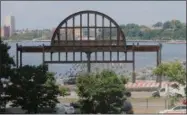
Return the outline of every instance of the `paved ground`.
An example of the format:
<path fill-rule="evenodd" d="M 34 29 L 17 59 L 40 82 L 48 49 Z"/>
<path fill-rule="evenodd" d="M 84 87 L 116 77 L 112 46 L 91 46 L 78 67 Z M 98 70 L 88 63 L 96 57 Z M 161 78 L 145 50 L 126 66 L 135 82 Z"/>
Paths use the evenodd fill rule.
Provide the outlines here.
<path fill-rule="evenodd" d="M 133 106 L 134 110 L 135 113 L 138 114 L 143 114 L 150 113 L 148 114 L 158 113 L 158 112 L 167 108 L 167 100 L 164 98 L 150 98 L 151 96 L 151 92 L 132 92 L 132 97 L 128 99 L 131 101 L 131 102 Z M 72 96 L 63 97 L 59 97 L 59 101 L 64 103 L 68 103 L 77 101 L 78 97 L 74 91 L 71 95 Z M 15 109 L 12 109 L 8 111 L 14 111 L 15 113 Z"/>
<path fill-rule="evenodd" d="M 152 96 L 152 92 L 131 92 L 132 96 L 132 98 L 150 98 Z"/>
<path fill-rule="evenodd" d="M 132 98 L 131 96 L 130 100 L 133 106 L 134 110 L 135 113 L 140 114 L 150 113 L 149 114 L 157 113 L 162 110 L 167 109 L 167 106 L 168 102 L 166 98 L 151 98 L 151 96 L 152 92 L 131 92 L 132 94 Z M 78 98 L 74 92 L 71 96 L 68 96 L 64 98 L 64 97 L 59 98 L 60 101 L 63 102 L 69 102 L 76 101 Z"/>

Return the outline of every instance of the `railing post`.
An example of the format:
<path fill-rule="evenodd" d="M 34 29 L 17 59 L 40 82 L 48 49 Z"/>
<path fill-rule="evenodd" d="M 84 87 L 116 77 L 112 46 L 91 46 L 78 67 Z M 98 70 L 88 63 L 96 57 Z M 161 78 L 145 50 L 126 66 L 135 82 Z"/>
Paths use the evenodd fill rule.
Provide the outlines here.
<path fill-rule="evenodd" d="M 91 65 L 90 61 L 91 57 L 91 52 L 86 52 L 87 58 L 87 72 L 90 73 L 91 71 Z"/>
<path fill-rule="evenodd" d="M 22 46 L 19 47 L 21 47 L 20 52 L 20 67 L 22 67 Z"/>
<path fill-rule="evenodd" d="M 17 69 L 19 66 L 19 62 L 17 61 L 19 61 L 18 57 L 19 59 L 18 55 L 19 51 L 18 53 L 18 43 L 16 43 L 16 65 Z"/>
<path fill-rule="evenodd" d="M 43 59 L 43 66 L 45 63 L 45 52 L 44 43 L 43 45 L 43 49 L 42 47 L 43 50 L 42 55 L 43 53 L 42 57 L 43 55 L 42 61 Z"/>
<path fill-rule="evenodd" d="M 133 66 L 132 64 L 133 68 L 132 77 L 132 82 L 135 83 L 136 81 L 135 68 L 135 52 L 134 47 L 135 47 L 133 42 L 132 56 L 133 60 Z"/>
<path fill-rule="evenodd" d="M 167 99 L 165 99 L 165 110 L 167 107 Z"/>

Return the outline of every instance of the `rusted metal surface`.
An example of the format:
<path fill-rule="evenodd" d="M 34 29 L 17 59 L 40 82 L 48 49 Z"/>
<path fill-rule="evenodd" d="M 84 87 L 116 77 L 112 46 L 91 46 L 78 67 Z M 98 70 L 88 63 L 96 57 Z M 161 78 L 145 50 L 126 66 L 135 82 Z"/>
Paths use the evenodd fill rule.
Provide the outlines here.
<path fill-rule="evenodd" d="M 52 46 L 54 42 L 59 40 L 54 39 L 57 37 L 57 32 L 58 34 L 59 30 L 64 28 L 66 32 L 66 38 L 67 36 L 67 32 L 68 28 L 72 28 L 74 30 L 76 28 L 80 28 L 82 31 L 82 28 L 87 28 L 88 30 L 92 28 L 95 28 L 96 31 L 96 28 L 108 28 L 109 26 L 110 30 L 112 28 L 117 28 L 118 32 L 119 34 L 120 32 L 120 35 L 123 41 L 125 47 L 126 45 L 126 41 L 125 36 L 119 25 L 118 25 L 116 21 L 107 15 L 97 11 L 87 10 L 83 11 L 77 12 L 71 15 L 66 18 L 59 24 L 54 32 L 54 33 L 51 40 L 51 44 Z M 73 26 L 68 26 L 67 24 L 69 20 L 73 19 L 73 23 L 74 21 L 74 18 L 80 16 L 80 26 L 76 26 L 73 24 Z M 93 26 L 88 25 L 90 24 L 90 15 L 93 14 L 94 14 L 95 20 L 95 25 Z M 83 26 L 82 19 L 82 15 L 87 15 L 87 26 Z M 98 26 L 97 17 L 100 17 L 98 16 L 102 17 L 102 23 L 103 24 L 99 25 Z M 104 25 L 104 19 L 106 19 L 111 23 L 115 26 L 108 25 Z M 117 35 L 118 39 L 117 38 L 116 43 L 118 43 L 119 38 Z M 88 33 L 88 37 L 89 39 L 89 35 Z M 73 39 L 75 39 L 74 36 Z M 104 39 L 103 36 L 102 38 Z M 104 40 L 103 42 L 105 42 Z M 66 27 L 63 27 L 64 26 Z M 88 32 L 89 34 L 89 31 Z"/>
<path fill-rule="evenodd" d="M 111 60 L 113 61 L 108 60 L 102 61 L 104 60 L 93 60 L 95 61 L 90 61 L 90 63 L 133 63 L 133 60 Z M 71 64 L 76 63 L 85 63 L 89 62 L 86 60 L 80 61 L 74 60 L 76 61 L 45 61 L 45 63 L 49 63 L 60 64 L 67 63 Z"/>
<path fill-rule="evenodd" d="M 96 46 L 90 46 L 88 45 L 83 47 L 79 46 L 73 46 L 75 47 L 70 46 L 25 46 L 19 47 L 18 45 L 18 51 L 22 50 L 22 52 L 26 52 L 41 53 L 43 52 L 43 47 L 44 47 L 45 52 L 59 52 L 57 51 L 64 52 L 82 52 L 80 51 L 84 52 L 88 51 L 93 52 L 99 52 L 103 51 L 108 52 L 112 51 L 113 52 L 119 51 L 120 52 L 129 51 L 127 52 L 132 52 L 132 50 L 133 46 L 131 45 L 127 45 L 126 51 L 123 46 L 100 46 L 94 47 Z M 134 46 L 134 51 L 137 52 L 157 52 L 159 50 L 159 46 L 157 45 L 140 45 L 138 46 Z"/>
<path fill-rule="evenodd" d="M 118 24 L 110 17 L 105 14 L 95 11 L 87 10 L 85 11 L 81 11 L 73 14 L 64 19 L 56 28 L 51 39 L 51 44 L 48 46 L 17 46 L 17 67 L 22 65 L 22 53 L 42 53 L 43 58 L 42 59 L 43 63 L 49 63 L 47 64 L 53 63 L 57 64 L 70 63 L 87 63 L 87 71 L 91 73 L 91 63 L 132 63 L 133 77 L 132 82 L 136 82 L 135 69 L 135 52 L 157 52 L 157 65 L 159 65 L 161 61 L 160 60 L 161 52 L 160 45 L 127 45 L 126 40 L 124 33 Z M 73 60 L 71 61 L 68 60 L 68 53 L 70 52 L 74 53 L 72 54 Z M 45 53 L 50 53 L 50 60 L 46 61 L 45 58 Z M 102 60 L 97 60 L 98 52 L 102 52 Z M 112 60 L 113 54 L 112 52 L 117 52 L 117 60 Z M 58 60 L 53 60 L 53 54 L 58 52 Z M 76 61 L 75 52 L 79 52 L 80 59 Z M 104 53 L 109 51 L 109 60 L 106 60 Z M 120 53 L 124 53 L 125 59 L 121 60 L 119 54 Z M 131 59 L 128 59 L 128 52 L 133 52 Z M 83 60 L 83 53 L 86 53 L 87 57 L 87 60 Z M 95 60 L 91 60 L 91 54 L 95 53 Z M 91 24 L 91 15 L 94 16 L 93 19 L 94 24 Z M 61 52 L 65 52 L 65 57 L 61 57 Z M 79 21 L 78 25 L 75 23 L 78 16 Z M 18 65 L 18 57 L 19 59 L 18 50 L 20 53 L 20 59 Z M 83 21 L 85 17 L 85 15 L 87 21 Z M 99 16 L 101 20 L 99 22 Z M 110 22 L 107 24 L 104 22 Z M 87 31 L 87 34 L 83 33 Z M 69 24 L 70 21 L 70 26 Z"/>

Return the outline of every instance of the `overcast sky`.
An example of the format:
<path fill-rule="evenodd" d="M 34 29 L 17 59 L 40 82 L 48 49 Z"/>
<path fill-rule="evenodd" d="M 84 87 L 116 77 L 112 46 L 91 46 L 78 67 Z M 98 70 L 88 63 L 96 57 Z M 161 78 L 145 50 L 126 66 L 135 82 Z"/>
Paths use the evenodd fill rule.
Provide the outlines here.
<path fill-rule="evenodd" d="M 177 19 L 183 22 L 186 22 L 186 2 L 184 1 L 143 1 L 106 1 L 92 1 L 88 2 L 82 1 L 46 1 L 1 1 L 1 26 L 4 21 L 4 17 L 8 15 L 12 15 L 15 16 L 16 20 L 16 29 L 21 29 L 25 28 L 34 29 L 51 28 L 55 27 L 65 18 L 69 15 L 75 12 L 83 10 L 95 10 L 106 14 L 113 18 L 119 24 L 135 23 L 143 25 L 151 25 L 159 21 L 163 22 L 168 20 Z"/>

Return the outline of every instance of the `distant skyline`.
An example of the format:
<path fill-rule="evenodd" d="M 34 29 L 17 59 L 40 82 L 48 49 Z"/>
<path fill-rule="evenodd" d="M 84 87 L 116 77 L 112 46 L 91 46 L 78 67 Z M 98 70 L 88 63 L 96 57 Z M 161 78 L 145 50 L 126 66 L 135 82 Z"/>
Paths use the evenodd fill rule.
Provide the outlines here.
<path fill-rule="evenodd" d="M 149 26 L 159 21 L 164 22 L 169 20 L 176 19 L 186 23 L 186 1 L 1 1 L 1 27 L 4 23 L 4 19 L 6 15 L 11 15 L 15 16 L 16 25 L 16 29 L 50 29 L 58 26 L 59 23 L 65 18 L 71 14 L 83 10 L 95 10 L 106 14 L 115 20 L 119 24 L 135 23 L 141 25 L 145 25 Z"/>

